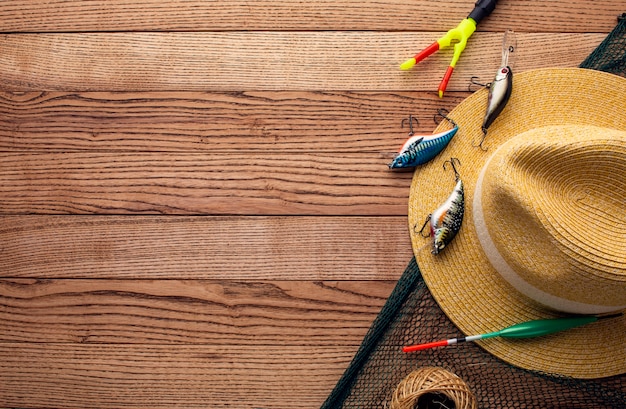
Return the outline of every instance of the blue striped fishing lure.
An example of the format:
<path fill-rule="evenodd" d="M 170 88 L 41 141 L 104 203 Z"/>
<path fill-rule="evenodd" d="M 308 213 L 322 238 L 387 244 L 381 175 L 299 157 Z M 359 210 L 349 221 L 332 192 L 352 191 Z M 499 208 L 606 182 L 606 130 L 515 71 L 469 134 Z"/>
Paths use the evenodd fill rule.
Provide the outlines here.
<path fill-rule="evenodd" d="M 412 130 L 409 134 L 409 137 L 391 163 L 388 165 L 390 169 L 408 168 L 417 166 L 428 162 L 440 153 L 448 144 L 457 132 L 459 128 L 455 123 L 440 112 L 440 115 L 452 123 L 453 128 L 449 130 L 430 135 L 413 135 Z M 411 117 L 409 117 L 409 125 L 411 125 Z"/>
<path fill-rule="evenodd" d="M 451 158 L 451 160 L 444 162 L 444 169 L 446 163 L 450 163 L 455 173 L 456 186 L 446 201 L 428 216 L 420 232 L 422 235 L 426 226 L 430 221 L 430 233 L 427 237 L 433 237 L 432 253 L 436 255 L 446 247 L 453 239 L 461 228 L 464 214 L 464 190 L 462 181 L 455 167 L 454 162 L 461 163 L 455 158 Z"/>

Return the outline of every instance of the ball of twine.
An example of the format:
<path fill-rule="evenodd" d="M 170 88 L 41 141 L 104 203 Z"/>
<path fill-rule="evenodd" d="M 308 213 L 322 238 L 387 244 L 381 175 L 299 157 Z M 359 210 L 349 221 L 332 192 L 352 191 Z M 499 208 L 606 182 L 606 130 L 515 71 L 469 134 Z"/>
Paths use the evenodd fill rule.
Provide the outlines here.
<path fill-rule="evenodd" d="M 424 367 L 412 372 L 398 384 L 393 394 L 391 402 L 390 409 L 421 409 L 418 405 L 420 398 L 426 395 L 442 395 L 448 398 L 454 404 L 454 408 L 459 409 L 477 409 L 476 398 L 464 381 L 456 375 L 442 368 L 430 367 Z"/>

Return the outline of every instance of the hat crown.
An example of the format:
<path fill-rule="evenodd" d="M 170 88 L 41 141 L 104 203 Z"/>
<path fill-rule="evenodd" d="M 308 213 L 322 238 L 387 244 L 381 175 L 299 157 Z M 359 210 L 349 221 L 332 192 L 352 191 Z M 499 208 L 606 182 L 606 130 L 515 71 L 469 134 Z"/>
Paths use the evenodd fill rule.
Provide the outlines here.
<path fill-rule="evenodd" d="M 479 238 L 487 256 L 499 273 L 517 289 L 532 299 L 556 310 L 586 314 L 601 313 L 623 309 L 626 305 L 626 139 L 624 132 L 592 126 L 548 126 L 530 130 L 515 137 L 500 146 L 483 168 L 476 189 L 474 212 Z"/>
<path fill-rule="evenodd" d="M 553 309 L 615 311 L 625 291 L 624 266 L 626 262 L 626 141 L 626 78 L 596 71 L 577 68 L 550 68 L 516 73 L 510 100 L 496 121 L 490 126 L 485 145 L 487 152 L 472 145 L 484 136 L 481 129 L 487 98 L 487 89 L 478 90 L 448 114 L 459 126 L 458 134 L 440 157 L 420 167 L 414 174 L 409 203 L 409 225 L 414 254 L 428 288 L 447 315 L 466 335 L 493 331 L 519 322 L 563 316 Z M 626 373 L 626 350 L 624 346 L 626 315 L 549 336 L 518 342 L 497 338 L 485 340 L 481 346 L 503 360 L 524 368 L 582 378 L 603 377 Z M 426 214 L 436 208 L 449 193 L 450 183 L 439 183 L 443 162 L 451 157 L 458 158 L 460 175 L 465 187 L 466 210 L 463 224 L 456 237 L 441 254 L 434 255 L 425 250 L 425 240 L 414 227 L 422 225 Z M 503 278 L 506 268 L 513 272 L 515 283 Z M 494 206 L 493 211 L 482 208 L 483 199 Z M 481 192 L 490 183 L 498 190 Z M 504 259 L 505 270 L 493 263 Z M 525 274 L 529 276 L 528 282 L 518 278 Z M 506 156 L 499 166 L 495 161 Z M 495 250 L 487 251 L 484 242 Z M 516 249 L 526 253 L 518 257 Z"/>

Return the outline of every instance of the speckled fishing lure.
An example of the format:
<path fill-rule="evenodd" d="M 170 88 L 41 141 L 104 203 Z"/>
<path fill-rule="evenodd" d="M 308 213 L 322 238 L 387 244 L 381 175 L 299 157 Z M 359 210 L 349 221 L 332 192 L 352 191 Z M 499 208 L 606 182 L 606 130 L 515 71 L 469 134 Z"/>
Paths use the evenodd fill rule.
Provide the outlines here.
<path fill-rule="evenodd" d="M 409 137 L 391 163 L 388 165 L 390 169 L 408 168 L 417 166 L 428 162 L 440 153 L 448 144 L 457 132 L 459 128 L 456 123 L 445 115 L 443 110 L 439 110 L 435 117 L 440 116 L 448 121 L 453 125 L 452 129 L 434 134 L 430 135 L 414 135 L 412 128 L 412 117 L 409 115 L 409 126 L 410 128 Z"/>
<path fill-rule="evenodd" d="M 420 233 L 425 237 L 433 237 L 432 253 L 436 255 L 444 249 L 453 239 L 461 228 L 464 214 L 464 190 L 462 181 L 454 163 L 461 164 L 457 158 L 452 158 L 444 163 L 444 169 L 448 163 L 452 166 L 455 176 L 456 186 L 445 202 L 429 215 L 421 228 Z M 423 231 L 430 222 L 430 234 L 424 235 Z"/>

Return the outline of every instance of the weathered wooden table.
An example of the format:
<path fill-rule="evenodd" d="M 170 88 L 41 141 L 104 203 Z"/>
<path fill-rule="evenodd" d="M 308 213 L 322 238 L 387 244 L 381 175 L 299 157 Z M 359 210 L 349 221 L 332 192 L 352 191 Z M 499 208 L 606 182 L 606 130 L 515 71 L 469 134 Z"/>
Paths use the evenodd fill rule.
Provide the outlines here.
<path fill-rule="evenodd" d="M 406 215 L 411 172 L 390 172 L 386 165 L 408 134 L 399 124 L 410 114 L 420 119 L 419 132 L 431 132 L 435 126 L 431 119 L 438 108 L 451 109 L 464 98 L 472 75 L 489 82 L 499 64 L 503 31 L 515 29 L 518 40 L 514 70 L 576 66 L 602 41 L 626 7 L 625 0 L 500 1 L 494 13 L 480 24 L 462 56 L 443 100 L 437 96 L 437 86 L 451 58 L 450 49 L 432 56 L 410 72 L 401 72 L 397 66 L 467 16 L 474 1 L 378 0 L 302 1 L 2 0 L 0 12 L 0 407 L 119 408 L 161 407 L 318 408 L 346 368 L 371 323 L 411 257 Z"/>

